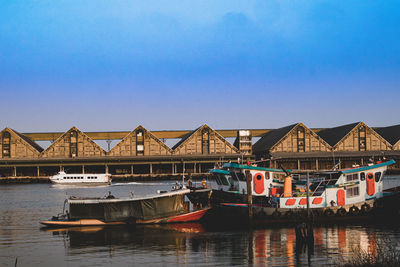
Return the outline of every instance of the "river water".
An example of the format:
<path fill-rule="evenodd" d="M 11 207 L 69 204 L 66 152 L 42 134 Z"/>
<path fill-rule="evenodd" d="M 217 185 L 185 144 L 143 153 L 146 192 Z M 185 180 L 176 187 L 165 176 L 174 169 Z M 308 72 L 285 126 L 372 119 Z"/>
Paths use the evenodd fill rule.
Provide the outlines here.
<path fill-rule="evenodd" d="M 102 197 L 110 191 L 117 197 L 127 197 L 133 192 L 136 196 L 155 193 L 158 189 L 169 190 L 175 182 L 157 182 L 127 183 L 117 183 L 110 186 L 87 187 L 56 186 L 48 184 L 0 185 L 0 266 L 84 266 L 174 266 L 178 265 L 203 266 L 266 266 L 330 266 L 339 264 L 352 257 L 354 249 L 358 247 L 367 252 L 376 253 L 379 241 L 388 239 L 395 244 L 400 244 L 400 227 L 376 225 L 334 225 L 314 228 L 315 244 L 312 255 L 305 250 L 296 251 L 295 229 L 278 227 L 253 230 L 211 230 L 198 223 L 157 226 L 104 228 L 98 227 L 59 229 L 49 229 L 41 228 L 39 221 L 61 212 L 66 195 Z M 385 188 L 399 185 L 400 176 L 386 177 Z"/>

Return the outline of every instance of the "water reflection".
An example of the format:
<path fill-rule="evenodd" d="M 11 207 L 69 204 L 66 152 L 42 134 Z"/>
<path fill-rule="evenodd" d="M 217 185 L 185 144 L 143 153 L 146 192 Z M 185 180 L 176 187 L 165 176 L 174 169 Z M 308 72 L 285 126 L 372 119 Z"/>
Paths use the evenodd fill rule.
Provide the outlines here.
<path fill-rule="evenodd" d="M 200 254 L 203 258 L 197 258 L 197 263 L 205 261 L 228 265 L 237 265 L 246 264 L 279 266 L 284 265 L 290 266 L 301 265 L 328 265 L 336 263 L 351 256 L 356 246 L 370 253 L 376 253 L 376 248 L 379 232 L 365 227 L 347 227 L 343 226 L 321 227 L 314 228 L 314 255 L 304 247 L 299 248 L 296 242 L 296 234 L 294 228 L 265 229 L 250 231 L 232 231 L 228 232 L 220 231 L 209 232 L 200 224 L 192 223 L 186 224 L 128 227 L 114 227 L 110 228 L 98 227 L 55 229 L 44 229 L 53 236 L 62 236 L 68 255 L 92 253 L 91 248 L 100 248 L 100 251 L 107 251 L 110 257 L 117 253 L 130 253 L 144 255 L 148 253 L 160 256 L 166 254 L 186 258 L 186 263 L 196 263 L 192 256 Z"/>

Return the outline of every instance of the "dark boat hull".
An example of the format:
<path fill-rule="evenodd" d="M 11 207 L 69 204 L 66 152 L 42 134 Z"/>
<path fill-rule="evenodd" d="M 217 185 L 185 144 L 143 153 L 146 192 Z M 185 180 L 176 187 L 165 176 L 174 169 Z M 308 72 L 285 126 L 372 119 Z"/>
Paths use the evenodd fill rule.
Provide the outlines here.
<path fill-rule="evenodd" d="M 271 226 L 286 224 L 290 225 L 294 225 L 307 220 L 307 209 L 283 209 L 254 204 L 253 207 L 253 219 L 249 219 L 248 205 L 243 203 L 220 203 L 213 206 L 204 218 L 205 223 L 216 227 L 225 225 L 238 226 L 248 225 Z M 399 206 L 400 200 L 400 193 L 393 193 L 381 198 L 371 200 L 355 205 L 338 207 L 322 208 L 316 208 L 310 209 L 310 219 L 314 222 L 324 224 L 346 222 L 362 222 L 371 221 L 377 223 L 387 221 L 400 221 L 400 210 Z"/>
<path fill-rule="evenodd" d="M 133 221 L 126 222 L 124 221 L 106 222 L 102 220 L 94 219 L 87 219 L 69 220 L 49 219 L 51 220 L 41 221 L 40 223 L 49 227 L 71 227 L 94 226 L 106 226 L 121 225 L 132 224 Z M 148 220 L 137 220 L 133 222 L 135 224 L 157 224 L 178 223 L 193 222 L 201 220 L 210 208 L 206 208 L 199 210 L 195 211 L 177 215 L 167 217 Z"/>

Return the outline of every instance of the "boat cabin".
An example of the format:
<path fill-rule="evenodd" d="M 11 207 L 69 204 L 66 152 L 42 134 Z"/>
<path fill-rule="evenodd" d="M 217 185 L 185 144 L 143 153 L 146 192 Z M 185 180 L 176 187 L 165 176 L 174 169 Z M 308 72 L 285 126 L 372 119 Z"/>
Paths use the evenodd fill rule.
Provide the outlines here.
<path fill-rule="evenodd" d="M 252 177 L 252 194 L 255 196 L 269 196 L 278 192 L 283 192 L 284 179 L 288 176 L 284 170 L 260 167 L 249 165 L 230 163 L 225 163 L 221 169 L 212 169 L 209 171 L 213 176 L 217 184 L 217 190 L 228 191 L 234 193 L 247 194 L 246 172 L 249 172 Z"/>
<path fill-rule="evenodd" d="M 342 207 L 348 205 L 353 205 L 377 198 L 381 198 L 384 194 L 383 189 L 383 178 L 388 165 L 394 164 L 394 159 L 386 162 L 382 162 L 361 167 L 358 166 L 350 169 L 344 169 L 336 171 L 314 173 L 309 176 L 309 202 L 310 208 Z M 306 187 L 305 177 L 300 177 L 295 183 L 295 188 L 289 196 L 276 196 L 280 208 L 304 208 L 307 206 Z"/>

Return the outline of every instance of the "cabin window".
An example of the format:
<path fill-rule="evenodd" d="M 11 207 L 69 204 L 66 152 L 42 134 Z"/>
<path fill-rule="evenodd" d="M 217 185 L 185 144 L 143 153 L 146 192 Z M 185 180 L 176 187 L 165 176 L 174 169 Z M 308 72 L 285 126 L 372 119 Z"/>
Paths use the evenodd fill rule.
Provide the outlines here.
<path fill-rule="evenodd" d="M 300 152 L 305 152 L 305 131 L 304 127 L 300 126 L 297 129 L 297 151 Z"/>
<path fill-rule="evenodd" d="M 78 155 L 78 132 L 74 130 L 69 133 L 70 149 L 70 157 L 77 157 Z"/>
<path fill-rule="evenodd" d="M 221 180 L 219 176 L 220 175 L 215 175 L 215 179 L 217 184 L 220 185 L 222 184 Z"/>
<path fill-rule="evenodd" d="M 280 180 L 284 180 L 285 176 L 285 174 L 281 173 L 273 173 L 273 179 Z"/>
<path fill-rule="evenodd" d="M 364 126 L 360 126 L 358 133 L 359 141 L 359 151 L 366 151 L 366 127 Z"/>
<path fill-rule="evenodd" d="M 144 133 L 142 129 L 140 129 L 136 131 L 136 155 L 144 155 Z"/>
<path fill-rule="evenodd" d="M 363 172 L 361 173 L 360 174 L 360 180 L 363 181 L 365 180 L 365 173 Z"/>
<path fill-rule="evenodd" d="M 346 191 L 346 197 L 349 198 L 359 196 L 359 187 L 357 186 L 355 187 L 347 188 Z"/>
<path fill-rule="evenodd" d="M 230 172 L 231 176 L 235 179 L 233 180 L 239 181 L 240 180 L 238 175 L 240 174 L 235 172 Z"/>
<path fill-rule="evenodd" d="M 202 154 L 209 154 L 209 129 L 205 128 L 204 130 L 203 128 L 202 135 Z"/>
<path fill-rule="evenodd" d="M 4 130 L 2 137 L 2 157 L 6 158 L 10 157 L 10 150 L 11 136 L 9 132 L 5 131 Z"/>
<path fill-rule="evenodd" d="M 381 172 L 376 172 L 375 175 L 375 182 L 379 182 L 381 177 Z"/>
<path fill-rule="evenodd" d="M 221 175 L 221 178 L 220 176 L 222 184 L 225 185 L 229 185 L 229 183 L 227 179 L 226 180 L 227 176 L 228 175 Z"/>
<path fill-rule="evenodd" d="M 246 178 L 244 174 L 240 172 L 238 174 L 237 172 L 237 177 L 238 177 L 240 181 L 246 181 Z"/>
<path fill-rule="evenodd" d="M 356 173 L 357 174 L 346 175 L 346 180 L 347 182 L 354 181 L 358 180 L 358 174 Z"/>

